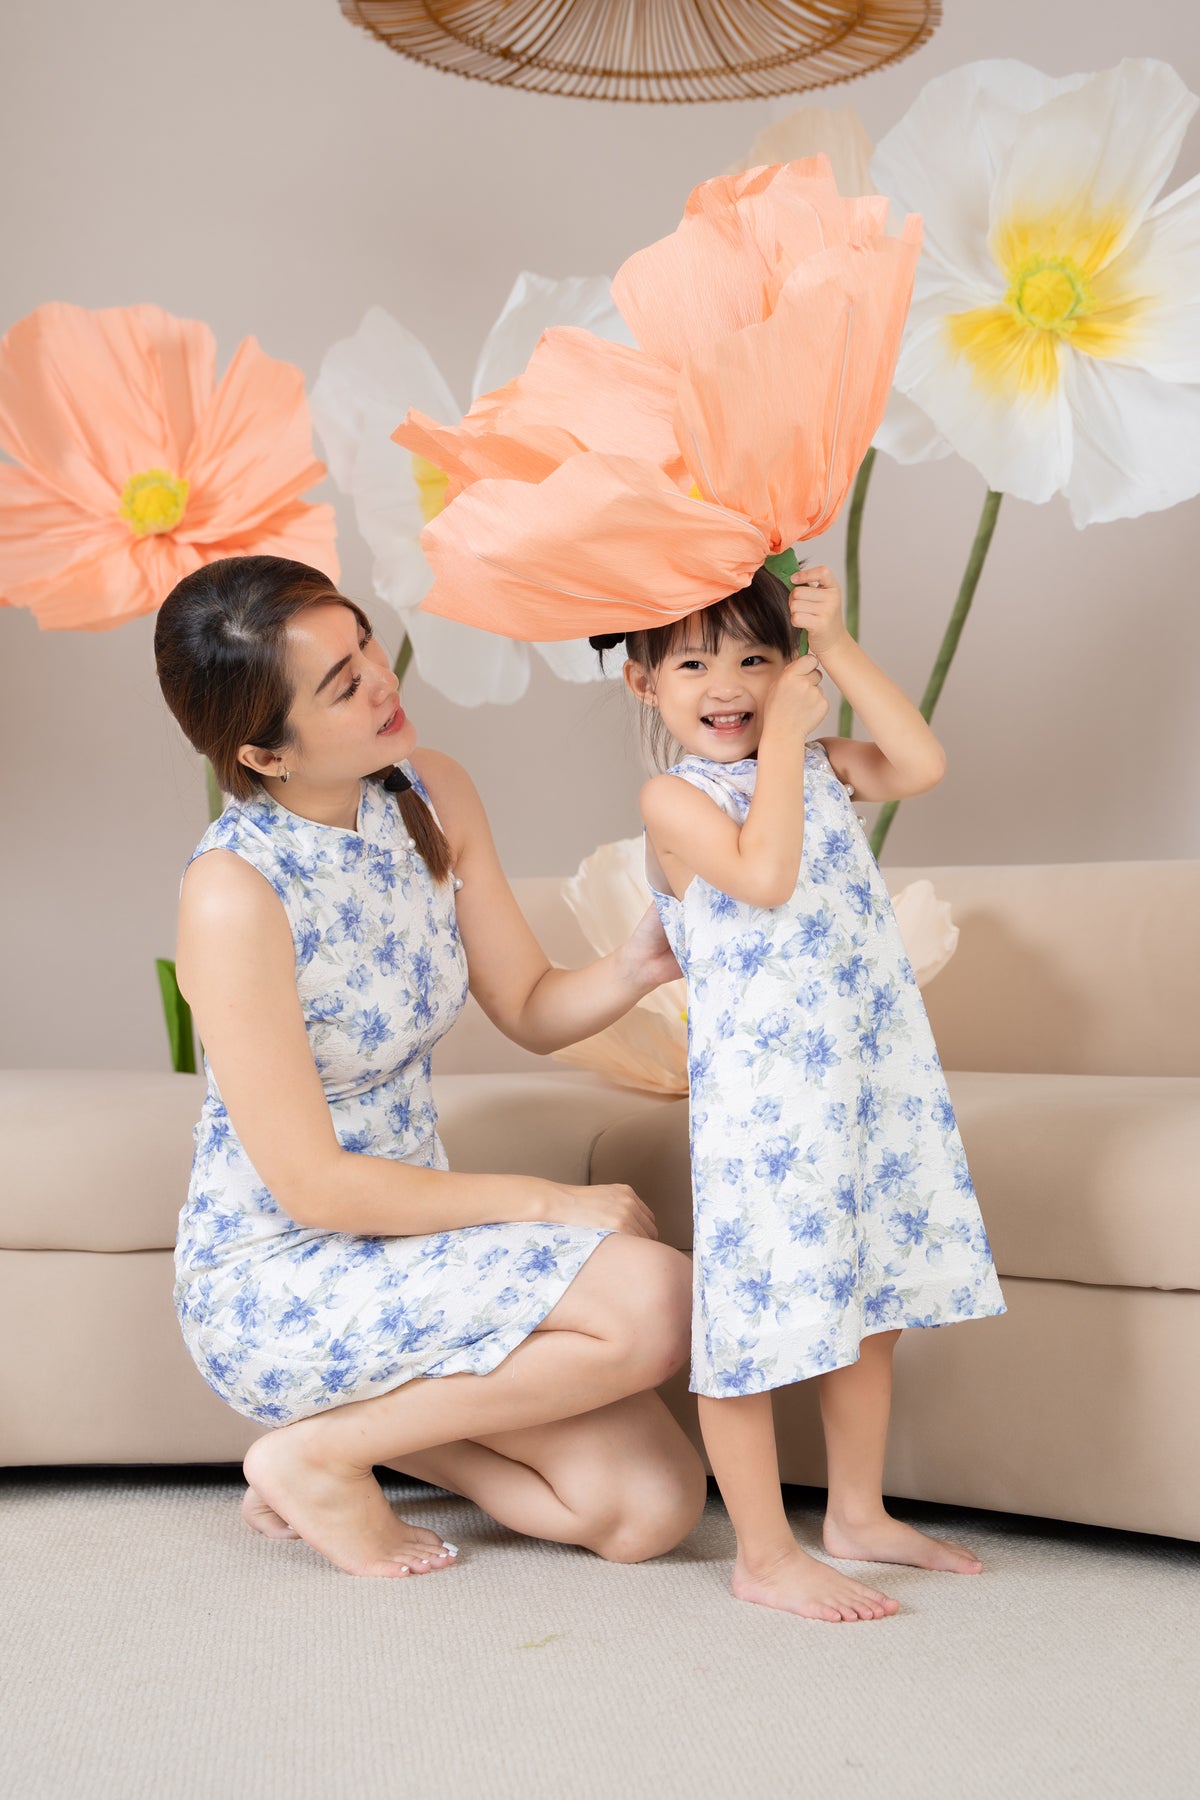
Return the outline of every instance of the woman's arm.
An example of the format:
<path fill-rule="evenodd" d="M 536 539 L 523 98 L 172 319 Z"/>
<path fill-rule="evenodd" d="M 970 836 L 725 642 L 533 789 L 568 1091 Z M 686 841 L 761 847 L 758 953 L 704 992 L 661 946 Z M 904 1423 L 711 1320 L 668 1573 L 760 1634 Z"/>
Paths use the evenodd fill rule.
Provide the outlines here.
<path fill-rule="evenodd" d="M 853 786 L 856 798 L 865 801 L 899 800 L 929 790 L 940 781 L 945 771 L 945 756 L 940 744 L 914 703 L 874 664 L 845 628 L 837 582 L 826 567 L 802 570 L 795 578 L 790 610 L 794 625 L 808 629 L 810 645 L 861 721 L 872 742 L 832 737 L 820 740 L 839 779 Z"/>
<path fill-rule="evenodd" d="M 709 797 L 680 777 L 665 774 L 652 778 L 642 789 L 642 808 L 648 834 L 674 891 L 680 898 L 693 874 L 739 901 L 766 909 L 784 904 L 794 890 L 799 873 L 803 844 L 804 798 L 804 751 L 807 734 L 828 714 L 828 703 L 821 691 L 816 656 L 806 656 L 787 665 L 767 695 L 754 792 L 746 819 L 740 826 Z"/>
<path fill-rule="evenodd" d="M 294 948 L 284 909 L 264 878 L 232 852 L 213 850 L 193 862 L 184 878 L 176 969 L 235 1131 L 257 1173 L 286 1214 L 301 1225 L 359 1235 L 419 1235 L 487 1223 L 541 1221 L 605 1227 L 643 1236 L 656 1236 L 652 1217 L 630 1189 L 618 1186 L 577 1188 L 529 1177 L 455 1174 L 343 1150 L 335 1136 L 330 1108 L 312 1057 L 296 989 Z"/>
<path fill-rule="evenodd" d="M 450 758 L 434 751 L 419 751 L 412 757 L 446 830 L 462 886 L 457 896 L 457 918 L 467 957 L 471 991 L 491 1021 L 510 1039 L 541 1055 L 597 1033 L 622 1015 L 647 993 L 680 973 L 651 908 L 625 945 L 579 970 L 554 969 L 523 917 L 502 870 L 480 798 L 465 770 Z"/>

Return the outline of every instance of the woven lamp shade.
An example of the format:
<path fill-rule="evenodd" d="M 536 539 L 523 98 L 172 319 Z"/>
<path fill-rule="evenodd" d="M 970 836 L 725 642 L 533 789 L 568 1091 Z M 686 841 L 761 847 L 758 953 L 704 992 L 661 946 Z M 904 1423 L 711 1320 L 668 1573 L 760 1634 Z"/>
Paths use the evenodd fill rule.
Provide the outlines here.
<path fill-rule="evenodd" d="M 939 0 L 606 0 L 338 0 L 344 14 L 396 52 L 445 71 L 522 90 L 610 101 L 685 102 L 744 99 L 794 93 L 847 80 L 901 59 L 926 41 L 941 20 Z"/>

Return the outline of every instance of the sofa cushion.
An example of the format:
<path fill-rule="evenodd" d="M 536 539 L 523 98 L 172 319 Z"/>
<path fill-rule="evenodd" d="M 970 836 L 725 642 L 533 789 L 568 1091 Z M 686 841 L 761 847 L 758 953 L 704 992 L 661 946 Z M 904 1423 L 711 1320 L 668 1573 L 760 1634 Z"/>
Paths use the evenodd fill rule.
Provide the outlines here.
<path fill-rule="evenodd" d="M 168 1073 L 117 1071 L 28 1071 L 0 1070 L 0 1248 L 114 1252 L 168 1248 L 174 1244 L 177 1218 L 188 1188 L 193 1132 L 203 1101 L 204 1079 Z M 591 1150 L 598 1134 L 622 1118 L 654 1116 L 665 1103 L 659 1098 L 621 1089 L 588 1074 L 544 1065 L 528 1073 L 440 1076 L 434 1083 L 443 1137 L 452 1166 L 471 1172 L 522 1173 L 579 1185 L 587 1183 Z"/>
<path fill-rule="evenodd" d="M 1200 1208 L 1196 1203 L 1196 1171 L 1200 1164 L 1200 1078 L 956 1073 L 947 1077 L 1000 1276 L 1004 1275 L 1106 1286 L 1200 1290 Z M 691 1245 L 691 1219 L 686 1100 L 665 1102 L 661 1114 L 629 1118 L 612 1125 L 597 1141 L 590 1170 L 593 1182 L 628 1181 L 655 1212 L 662 1238 L 684 1249 Z"/>

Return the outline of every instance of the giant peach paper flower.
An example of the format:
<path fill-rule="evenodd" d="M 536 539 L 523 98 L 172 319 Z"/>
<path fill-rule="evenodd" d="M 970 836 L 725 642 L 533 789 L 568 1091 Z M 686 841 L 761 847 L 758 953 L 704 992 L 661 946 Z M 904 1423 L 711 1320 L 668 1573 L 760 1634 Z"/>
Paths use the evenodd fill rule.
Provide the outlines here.
<path fill-rule="evenodd" d="M 303 560 L 337 579 L 333 509 L 298 498 L 326 472 L 313 455 L 302 371 L 266 355 L 252 338 L 242 341 L 219 385 L 215 379 L 215 339 L 207 326 L 146 304 L 95 311 L 52 302 L 14 325 L 0 344 L 0 445 L 15 461 L 0 467 L 0 593 L 9 604 L 31 608 L 43 628 L 104 630 L 155 609 L 180 578 L 210 560 L 234 554 L 265 553 Z"/>
<path fill-rule="evenodd" d="M 767 559 L 828 528 L 836 517 L 885 407 L 920 245 L 920 220 L 908 219 L 899 238 L 886 235 L 886 199 L 841 199 L 824 156 L 709 181 L 693 192 L 677 232 L 629 258 L 613 282 L 613 297 L 638 341 L 637 349 L 597 341 L 584 331 L 547 331 L 522 377 L 478 400 L 457 428 L 410 411 L 394 436 L 448 473 L 454 499 L 421 537 L 436 578 L 425 609 L 516 638 L 550 640 L 664 624 L 744 586 Z"/>

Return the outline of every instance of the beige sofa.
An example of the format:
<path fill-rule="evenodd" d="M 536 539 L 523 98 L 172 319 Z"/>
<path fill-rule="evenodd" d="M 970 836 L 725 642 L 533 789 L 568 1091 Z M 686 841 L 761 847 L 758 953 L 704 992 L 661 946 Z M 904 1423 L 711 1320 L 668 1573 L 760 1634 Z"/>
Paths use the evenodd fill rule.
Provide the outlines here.
<path fill-rule="evenodd" d="M 957 956 L 925 992 L 1009 1304 L 1005 1318 L 907 1334 L 900 1346 L 887 1482 L 889 1493 L 1200 1539 L 1200 862 L 887 871 L 891 886 L 929 874 L 963 931 Z M 171 1308 L 171 1240 L 186 1181 L 200 1081 L 165 1074 L 0 1071 L 0 1461 L 10 1464 L 204 1462 L 238 1459 L 255 1431 L 211 1394 L 184 1353 Z M 523 1053 L 502 1039 L 472 1006 L 442 1047 L 436 1081 L 447 1151 L 457 1167 L 631 1182 L 655 1209 L 664 1238 L 689 1244 L 686 1103 L 639 1094 Z M 811 1383 L 777 1396 L 782 1473 L 791 1482 L 822 1483 L 824 1465 Z M 517 882 L 518 896 L 551 956 L 569 964 L 589 954 L 553 880 Z M 693 1431 L 694 1411 L 680 1377 L 667 1396 Z"/>

